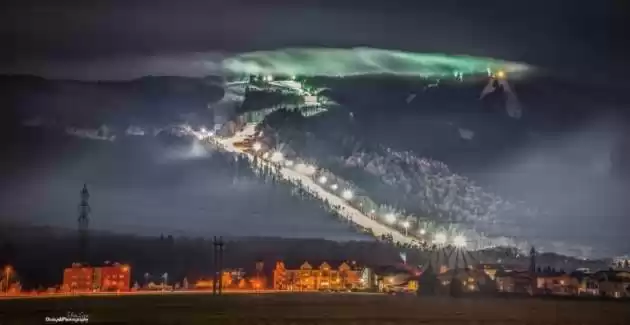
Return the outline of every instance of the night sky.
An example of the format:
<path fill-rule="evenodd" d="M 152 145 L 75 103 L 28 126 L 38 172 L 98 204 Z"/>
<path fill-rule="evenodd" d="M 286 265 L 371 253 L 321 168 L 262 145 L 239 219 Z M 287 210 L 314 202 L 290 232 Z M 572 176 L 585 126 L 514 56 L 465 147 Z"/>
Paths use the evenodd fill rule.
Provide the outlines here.
<path fill-rule="evenodd" d="M 630 30 L 630 12 L 626 1 L 558 1 L 554 0 L 512 1 L 400 1 L 308 0 L 304 1 L 112 0 L 4 0 L 0 12 L 0 73 L 29 74 L 68 79 L 127 79 L 145 75 L 198 75 L 199 61 L 215 63 L 227 54 L 292 47 L 324 47 L 345 48 L 361 46 L 417 52 L 435 52 L 489 57 L 527 63 L 572 81 L 586 80 L 617 87 L 628 87 L 630 47 L 626 31 Z M 5 214 L 20 215 L 28 221 L 36 220 L 67 226 L 74 225 L 74 205 L 83 181 L 92 182 L 96 208 L 100 216 L 110 215 L 112 223 L 102 218 L 94 223 L 100 228 L 151 229 L 180 229 L 197 234 L 213 230 L 202 218 L 211 211 L 230 218 L 219 222 L 222 232 L 254 235 L 266 223 L 255 217 L 246 229 L 239 226 L 237 217 L 256 214 L 252 209 L 266 209 L 264 189 L 258 186 L 235 188 L 227 180 L 214 181 L 201 165 L 183 159 L 177 164 L 163 162 L 168 152 L 158 151 L 139 157 L 134 149 L 116 153 L 114 149 L 90 149 L 80 155 L 68 151 L 2 181 L 1 200 Z M 330 223 L 313 222 L 305 236 L 326 234 L 334 238 L 347 238 L 347 231 Z M 502 170 L 519 169 L 538 157 L 531 155 L 526 160 L 511 156 L 517 163 L 507 163 Z M 273 208 L 275 224 L 283 224 L 290 216 L 286 209 Z M 119 158 L 130 159 L 148 168 L 113 164 Z M 238 205 L 242 197 L 252 197 L 251 209 Z M 629 224 L 616 217 L 609 222 L 614 226 Z M 292 220 L 287 229 L 300 229 L 300 222 Z M 117 172 L 135 177 L 108 178 Z M 275 235 L 284 232 L 269 228 L 264 234 Z M 30 203 L 32 197 L 39 197 L 39 206 Z M 109 155 L 112 164 L 106 164 L 101 158 Z M 192 216 L 185 222 L 181 211 Z M 577 137 L 569 137 L 571 144 L 578 143 Z M 243 191 L 235 197 L 224 194 Z M 595 128 L 585 124 L 583 131 Z M 584 188 L 579 182 L 571 187 Z M 613 194 L 623 197 L 623 191 Z"/>
<path fill-rule="evenodd" d="M 121 64 L 125 58 L 187 57 L 190 53 L 217 51 L 245 51 L 295 46 L 351 47 L 362 46 L 423 52 L 440 52 L 493 57 L 543 66 L 573 76 L 622 80 L 629 69 L 627 62 L 623 62 L 630 52 L 625 33 L 629 28 L 627 2 L 619 0 L 593 2 L 589 1 L 511 1 L 390 1 L 316 0 L 298 1 L 211 1 L 191 0 L 174 2 L 161 0 L 72 1 L 17 0 L 4 2 L 0 18 L 0 32 L 2 71 L 38 71 L 43 67 L 54 70 L 52 59 L 76 63 L 78 59 L 99 60 L 100 65 Z M 91 69 L 83 65 L 74 69 Z M 65 75 L 72 76 L 72 71 L 64 71 Z M 97 75 L 102 71 L 92 71 Z"/>

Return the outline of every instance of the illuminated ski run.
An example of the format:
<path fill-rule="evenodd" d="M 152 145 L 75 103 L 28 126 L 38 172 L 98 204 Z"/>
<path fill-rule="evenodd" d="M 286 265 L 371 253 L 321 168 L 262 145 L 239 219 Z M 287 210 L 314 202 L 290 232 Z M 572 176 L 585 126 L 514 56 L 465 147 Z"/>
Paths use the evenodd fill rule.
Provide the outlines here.
<path fill-rule="evenodd" d="M 393 225 L 398 224 L 397 220 L 389 221 L 386 214 L 380 217 L 385 219 L 385 222 L 354 206 L 351 201 L 352 194 L 348 195 L 343 189 L 331 189 L 313 175 L 318 168 L 317 166 L 310 166 L 312 173 L 305 172 L 307 166 L 302 166 L 295 160 L 292 165 L 282 163 L 284 157 L 273 157 L 272 152 L 259 156 L 258 162 L 262 165 L 276 171 L 278 176 L 298 187 L 302 187 L 323 202 L 328 202 L 330 208 L 343 218 L 365 229 L 369 229 L 377 237 L 387 236 L 394 242 L 406 245 L 417 246 L 426 241 L 428 245 L 435 244 L 439 246 L 453 244 L 454 238 L 466 239 L 466 246 L 471 249 L 480 249 L 496 246 L 515 246 L 515 242 L 509 238 L 503 237 L 490 239 L 463 225 L 440 225 L 429 222 L 424 225 L 423 233 L 419 236 L 412 232 L 408 232 Z M 254 159 L 254 154 L 243 147 L 235 145 L 255 136 L 257 124 L 263 120 L 264 116 L 276 110 L 269 108 L 243 114 L 244 120 L 249 122 L 232 136 L 226 137 L 211 136 L 209 140 L 225 151 L 245 156 L 252 160 Z M 275 87 L 287 88 L 297 94 L 308 95 L 299 85 L 287 84 L 278 84 L 272 80 L 267 82 Z M 300 110 L 304 116 L 316 115 L 327 110 L 326 105 L 319 105 L 316 109 L 304 110 L 298 107 L 293 108 Z M 246 117 L 250 114 L 261 115 L 254 119 Z M 399 225 L 406 224 L 409 228 L 409 222 L 404 222 Z M 199 139 L 203 138 L 203 135 L 196 135 Z M 238 83 L 231 83 L 230 86 L 234 86 Z"/>
<path fill-rule="evenodd" d="M 341 197 L 333 194 L 316 183 L 310 176 L 302 174 L 290 168 L 281 165 L 278 169 L 279 176 L 297 186 L 299 182 L 306 190 L 316 193 L 321 200 L 327 200 L 336 211 L 341 215 L 349 219 L 353 222 L 365 228 L 371 228 L 375 236 L 387 235 L 391 234 L 393 241 L 405 244 L 418 244 L 418 240 L 410 236 L 406 236 L 393 228 L 384 225 L 372 219 L 353 207 L 345 200 Z M 232 153 L 246 155 L 249 159 L 253 159 L 253 155 L 242 150 L 234 146 L 234 143 L 242 141 L 255 134 L 256 124 L 251 123 L 246 125 L 243 129 L 232 137 L 228 138 L 215 138 L 217 143 L 225 150 Z M 261 163 L 269 167 L 273 167 L 272 162 L 260 159 Z"/>

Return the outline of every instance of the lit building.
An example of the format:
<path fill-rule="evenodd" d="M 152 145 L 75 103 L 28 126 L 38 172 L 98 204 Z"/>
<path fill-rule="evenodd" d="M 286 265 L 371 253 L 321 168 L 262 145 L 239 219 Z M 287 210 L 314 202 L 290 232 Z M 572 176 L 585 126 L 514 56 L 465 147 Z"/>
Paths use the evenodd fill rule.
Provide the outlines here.
<path fill-rule="evenodd" d="M 496 283 L 497 290 L 500 292 L 513 293 L 527 293 L 532 294 L 532 277 L 530 271 L 513 271 L 499 270 L 494 276 Z"/>
<path fill-rule="evenodd" d="M 102 284 L 100 286 L 100 291 L 130 291 L 131 281 L 130 267 L 127 265 L 113 264 L 115 265 L 94 268 L 95 279 Z"/>
<path fill-rule="evenodd" d="M 437 275 L 438 280 L 443 286 L 447 286 L 451 285 L 451 280 L 456 279 L 461 283 L 463 292 L 477 292 L 491 286 L 494 289 L 496 285 L 485 269 L 463 268 L 458 269 L 450 269 L 443 273 Z"/>
<path fill-rule="evenodd" d="M 62 290 L 66 292 L 84 292 L 107 291 L 129 291 L 131 280 L 131 269 L 129 265 L 116 264 L 100 267 L 81 266 L 80 264 L 73 264 L 72 267 L 64 269 Z"/>
<path fill-rule="evenodd" d="M 240 281 L 241 277 L 238 278 L 238 280 L 235 280 L 235 276 L 233 271 L 230 270 L 222 272 L 221 279 L 223 290 L 239 283 L 234 281 Z M 200 279 L 194 284 L 195 289 L 208 290 L 212 290 L 214 280 L 211 278 L 209 279 Z M 218 286 L 217 289 L 218 291 Z"/>
<path fill-rule="evenodd" d="M 419 269 L 404 264 L 400 265 L 391 265 L 378 267 L 374 271 L 376 278 L 377 290 L 381 292 L 416 292 L 418 288 L 418 279 L 422 272 Z"/>
<path fill-rule="evenodd" d="M 80 292 L 91 292 L 97 290 L 98 286 L 94 279 L 94 269 L 90 267 L 84 267 L 79 264 L 73 264 L 71 268 L 67 268 L 64 270 L 63 281 L 63 286 L 62 284 L 63 291 Z"/>
<path fill-rule="evenodd" d="M 545 272 L 536 273 L 536 287 L 537 291 L 547 294 L 564 295 L 578 294 L 577 293 L 579 285 L 578 280 L 574 278 L 570 275 L 563 272 L 549 271 L 543 271 Z"/>
<path fill-rule="evenodd" d="M 608 297 L 619 298 L 625 298 L 630 297 L 630 272 L 622 271 L 612 271 L 601 271 L 597 272 L 592 275 L 592 283 L 599 292 L 599 295 Z"/>
<path fill-rule="evenodd" d="M 502 264 L 483 263 L 485 264 L 479 264 L 473 267 L 476 269 L 481 270 L 491 278 L 489 279 L 495 280 L 497 273 L 503 272 L 504 271 L 509 272 L 517 268 L 512 266 Z"/>
<path fill-rule="evenodd" d="M 278 261 L 273 272 L 273 289 L 278 290 L 303 291 L 328 290 L 344 290 L 357 289 L 363 287 L 361 279 L 362 277 L 362 272 L 350 266 L 350 264 L 343 262 L 334 268 L 326 262 L 321 263 L 318 267 L 315 268 L 305 261 L 298 269 L 288 269 L 282 261 Z"/>

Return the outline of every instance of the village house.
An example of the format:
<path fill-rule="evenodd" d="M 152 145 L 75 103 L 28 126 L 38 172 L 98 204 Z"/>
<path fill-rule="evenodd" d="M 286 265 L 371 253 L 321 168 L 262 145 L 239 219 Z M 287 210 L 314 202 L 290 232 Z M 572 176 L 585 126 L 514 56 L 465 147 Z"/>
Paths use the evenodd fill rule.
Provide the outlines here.
<path fill-rule="evenodd" d="M 630 272 L 626 271 L 619 271 L 610 270 L 606 271 L 598 271 L 591 276 L 594 280 L 592 283 L 596 284 L 600 295 L 605 297 L 622 298 L 630 297 Z"/>
<path fill-rule="evenodd" d="M 532 286 L 533 284 L 532 277 L 529 271 L 519 271 L 503 270 L 499 270 L 495 276 L 496 287 L 499 292 L 511 293 L 532 294 Z"/>
<path fill-rule="evenodd" d="M 418 288 L 418 279 L 421 274 L 421 270 L 404 264 L 397 265 L 381 266 L 374 269 L 374 273 L 378 292 L 397 293 L 403 293 L 416 292 Z"/>
<path fill-rule="evenodd" d="M 481 268 L 463 268 L 459 269 L 450 269 L 437 275 L 437 279 L 442 286 L 448 287 L 453 279 L 457 279 L 462 285 L 462 292 L 473 292 L 486 291 L 491 286 L 493 290 L 495 287 L 495 283 L 485 269 Z"/>
<path fill-rule="evenodd" d="M 537 292 L 545 294 L 564 295 L 578 295 L 579 280 L 562 271 L 546 270 L 536 273 L 536 288 Z"/>

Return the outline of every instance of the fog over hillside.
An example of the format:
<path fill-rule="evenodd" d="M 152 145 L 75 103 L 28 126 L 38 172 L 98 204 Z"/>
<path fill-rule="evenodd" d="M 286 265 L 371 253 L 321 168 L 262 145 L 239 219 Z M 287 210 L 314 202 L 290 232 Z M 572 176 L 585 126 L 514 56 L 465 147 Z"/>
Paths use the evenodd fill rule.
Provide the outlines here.
<path fill-rule="evenodd" d="M 73 226 L 77 193 L 84 181 L 94 188 L 94 226 L 105 229 L 136 229 L 147 233 L 165 229 L 190 233 L 258 231 L 271 235 L 322 236 L 329 238 L 347 238 L 352 233 L 341 226 L 318 217 L 309 217 L 299 207 L 286 206 L 282 198 L 268 207 L 265 188 L 255 184 L 234 182 L 209 162 L 215 155 L 191 139 L 172 137 L 170 126 L 187 125 L 194 127 L 210 126 L 220 110 L 224 116 L 238 107 L 244 93 L 229 85 L 235 76 L 194 78 L 172 77 L 145 77 L 137 80 L 97 82 L 53 80 L 24 76 L 6 76 L 1 79 L 0 100 L 3 104 L 3 140 L 10 153 L 5 161 L 2 200 L 6 218 Z M 351 138 L 368 143 L 376 143 L 401 151 L 411 150 L 418 156 L 436 159 L 490 191 L 513 201 L 523 202 L 539 212 L 544 224 L 527 222 L 527 231 L 532 237 L 563 235 L 558 239 L 602 244 L 615 254 L 626 250 L 621 242 L 630 209 L 623 198 L 628 194 L 626 142 L 628 119 L 627 103 L 618 89 L 535 75 L 512 82 L 525 110 L 521 119 L 507 117 L 499 97 L 479 101 L 483 81 L 443 82 L 437 88 L 425 88 L 434 81 L 407 77 L 312 78 L 311 83 L 329 87 L 328 94 L 342 105 L 339 109 L 307 121 L 312 132 Z M 80 140 L 63 136 L 69 126 L 94 131 Z M 249 220 L 250 230 L 244 230 L 237 219 Z M 212 229 L 213 219 L 219 221 L 221 230 Z M 271 219 L 274 226 L 263 227 Z M 296 220 L 294 211 L 303 216 Z M 296 232 L 279 229 L 301 229 Z"/>

